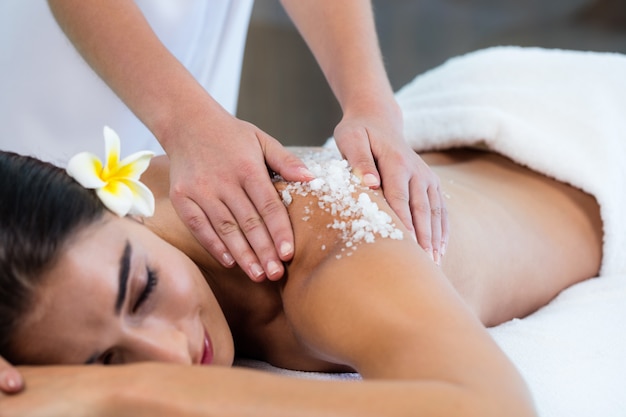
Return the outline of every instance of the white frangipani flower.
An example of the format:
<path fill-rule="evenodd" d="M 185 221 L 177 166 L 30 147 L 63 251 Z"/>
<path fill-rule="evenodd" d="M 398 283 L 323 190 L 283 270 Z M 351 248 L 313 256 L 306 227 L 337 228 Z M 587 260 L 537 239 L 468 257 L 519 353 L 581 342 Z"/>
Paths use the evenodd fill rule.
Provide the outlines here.
<path fill-rule="evenodd" d="M 120 161 L 120 140 L 116 132 L 106 125 L 104 129 L 105 149 L 105 164 L 94 154 L 87 152 L 80 153 L 71 158 L 66 169 L 68 174 L 84 187 L 90 189 L 95 189 L 98 196 L 108 209 L 119 216 L 132 215 L 153 216 L 155 204 L 153 193 L 139 180 L 142 173 L 148 168 L 150 160 L 155 154 L 149 151 L 142 151 L 132 154 Z"/>

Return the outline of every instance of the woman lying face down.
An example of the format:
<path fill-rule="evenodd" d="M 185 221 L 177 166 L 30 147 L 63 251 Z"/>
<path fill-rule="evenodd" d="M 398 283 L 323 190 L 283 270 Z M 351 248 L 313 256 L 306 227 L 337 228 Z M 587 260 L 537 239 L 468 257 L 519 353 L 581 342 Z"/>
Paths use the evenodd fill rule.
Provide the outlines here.
<path fill-rule="evenodd" d="M 156 160 L 143 177 L 156 196 L 156 216 L 145 219 L 120 218 L 105 210 L 93 193 L 83 188 L 58 169 L 24 157 L 2 154 L 2 206 L 2 355 L 16 363 L 28 365 L 157 362 L 173 362 L 183 365 L 230 365 L 235 354 L 263 360 L 284 368 L 312 371 L 359 371 L 366 381 L 356 383 L 296 380 L 237 368 L 144 365 L 26 369 L 27 392 L 1 401 L 25 411 L 47 395 L 60 380 L 70 380 L 62 389 L 88 401 L 90 412 L 100 415 L 170 410 L 178 415 L 243 414 L 252 407 L 261 415 L 314 414 L 404 415 L 409 410 L 427 415 L 533 415 L 532 402 L 517 371 L 490 338 L 483 327 L 531 313 L 566 287 L 598 273 L 601 255 L 601 229 L 597 204 L 586 194 L 522 168 L 497 155 L 470 151 L 426 155 L 441 179 L 454 236 L 438 266 L 408 235 L 379 194 L 357 187 L 350 193 L 384 220 L 372 220 L 363 213 L 333 214 L 333 202 L 312 186 L 299 187 L 277 181 L 276 186 L 288 203 L 296 240 L 295 256 L 283 281 L 252 283 L 240 269 L 226 269 L 205 253 L 180 222 L 167 200 L 168 165 L 165 159 Z M 378 231 L 361 239 L 353 234 L 373 227 Z M 116 405 L 102 398 L 123 397 Z M 353 224 L 370 220 L 370 228 Z M 98 381 L 98 390 L 84 381 Z"/>

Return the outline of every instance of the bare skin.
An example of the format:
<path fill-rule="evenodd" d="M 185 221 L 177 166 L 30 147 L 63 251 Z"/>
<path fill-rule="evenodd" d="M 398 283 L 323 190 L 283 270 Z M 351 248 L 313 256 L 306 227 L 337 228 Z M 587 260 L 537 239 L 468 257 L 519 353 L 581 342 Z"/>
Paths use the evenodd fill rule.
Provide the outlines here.
<path fill-rule="evenodd" d="M 485 326 L 493 326 L 517 317 L 524 317 L 544 305 L 563 289 L 575 283 L 597 275 L 601 259 L 601 223 L 598 206 L 593 198 L 576 189 L 535 173 L 499 156 L 476 151 L 458 151 L 421 155 L 441 179 L 446 195 L 451 229 L 460 236 L 451 240 L 442 262 L 441 269 L 465 301 Z M 282 307 L 282 284 L 269 282 L 259 285 L 249 282 L 240 270 L 220 268 L 187 234 L 183 227 L 171 227 L 178 223 L 174 215 L 163 215 L 170 210 L 167 198 L 167 183 L 162 181 L 167 170 L 167 161 L 163 159 L 154 163 L 144 178 L 159 200 L 161 215 L 147 221 L 148 226 L 166 240 L 183 249 L 205 272 L 207 279 L 223 305 L 235 304 L 241 318 L 241 304 L 249 306 L 248 313 L 242 321 L 230 322 L 234 335 L 256 335 L 252 340 L 247 336 L 236 343 L 241 354 L 264 360 L 285 368 L 316 371 L 345 371 L 345 367 L 320 362 L 299 344 Z M 341 243 L 329 234 L 320 239 L 315 236 L 317 230 L 325 230 L 329 220 L 325 215 L 315 216 L 306 222 L 300 221 L 305 201 L 297 201 L 289 208 L 294 229 L 298 237 L 294 261 L 288 266 L 289 278 L 306 273 L 340 251 Z M 363 256 L 351 264 L 352 273 L 357 276 L 364 274 L 378 258 Z M 384 206 L 383 197 L 371 192 L 373 200 Z M 321 241 L 327 245 L 327 251 L 320 250 Z"/>
<path fill-rule="evenodd" d="M 332 217 L 321 212 L 306 222 L 300 219 L 308 198 L 298 198 L 288 207 L 296 236 L 295 259 L 288 265 L 286 281 L 253 284 L 243 271 L 226 269 L 213 260 L 191 236 L 168 201 L 167 159 L 156 160 L 143 178 L 157 196 L 157 215 L 145 222 L 149 228 L 189 256 L 199 266 L 223 310 L 233 336 L 236 351 L 290 369 L 325 371 L 357 370 L 366 380 L 361 383 L 302 381 L 240 369 L 144 364 L 115 367 L 77 367 L 22 368 L 28 387 L 25 393 L 0 400 L 0 416 L 20 415 L 41 405 L 48 415 L 210 415 L 212 410 L 221 415 L 364 415 L 406 415 L 406 410 L 421 410 L 424 415 L 535 416 L 525 385 L 512 365 L 489 336 L 483 327 L 531 313 L 569 285 L 597 274 L 601 258 L 601 225 L 595 199 L 573 188 L 545 178 L 496 155 L 461 151 L 424 156 L 442 179 L 443 191 L 448 197 L 449 216 L 454 236 L 439 268 L 414 240 L 377 239 L 374 244 L 361 244 L 352 255 L 336 259 L 343 244 L 326 226 Z M 150 349 L 132 347 L 146 359 L 176 353 L 179 363 L 197 363 L 197 348 L 189 358 L 184 351 L 156 351 L 159 346 L 151 345 Z M 50 323 L 55 311 L 35 311 L 23 334 Z M 94 231 L 115 236 L 137 226 L 120 226 L 127 219 L 117 219 L 118 228 Z M 49 348 L 64 356 L 63 343 L 50 331 Z M 68 291 L 56 291 L 55 302 L 72 306 Z M 23 342 L 33 350 L 42 339 L 34 333 Z M 381 196 L 369 191 L 379 206 L 394 215 Z M 65 331 L 81 337 L 80 328 L 69 329 L 75 320 L 64 321 Z M 173 288 L 182 276 L 162 283 Z M 80 310 L 68 313 L 82 318 Z"/>

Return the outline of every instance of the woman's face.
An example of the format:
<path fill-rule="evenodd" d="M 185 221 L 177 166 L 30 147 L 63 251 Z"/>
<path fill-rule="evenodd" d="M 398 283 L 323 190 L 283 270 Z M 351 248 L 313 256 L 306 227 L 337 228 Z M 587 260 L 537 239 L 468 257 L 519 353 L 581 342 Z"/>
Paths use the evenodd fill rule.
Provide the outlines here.
<path fill-rule="evenodd" d="M 17 330 L 17 353 L 27 364 L 127 363 L 141 361 L 163 361 L 190 364 L 206 364 L 231 365 L 234 353 L 232 337 L 222 311 L 199 269 L 188 257 L 135 221 L 106 214 L 105 220 L 85 228 L 71 240 L 60 258 L 44 276 L 40 287 L 36 288 L 34 307 Z"/>

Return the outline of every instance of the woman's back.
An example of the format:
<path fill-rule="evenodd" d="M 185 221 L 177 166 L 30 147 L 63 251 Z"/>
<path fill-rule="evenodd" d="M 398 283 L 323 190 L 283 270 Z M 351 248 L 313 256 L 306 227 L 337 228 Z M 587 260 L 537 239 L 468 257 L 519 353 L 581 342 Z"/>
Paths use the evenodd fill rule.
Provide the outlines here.
<path fill-rule="evenodd" d="M 472 303 L 485 325 L 494 325 L 513 318 L 526 315 L 545 304 L 564 288 L 576 282 L 597 275 L 601 259 L 602 225 L 596 200 L 579 190 L 536 173 L 498 155 L 479 151 L 462 150 L 422 155 L 441 178 L 443 189 L 449 197 L 447 203 L 451 225 L 451 236 L 448 254 L 444 257 L 443 270 L 464 298 Z"/>
<path fill-rule="evenodd" d="M 485 325 L 493 325 L 528 314 L 547 302 L 564 288 L 576 282 L 597 275 L 601 257 L 601 225 L 596 201 L 582 192 L 537 174 L 495 154 L 466 150 L 422 155 L 441 178 L 450 220 L 451 238 L 441 264 L 441 269 L 462 297 Z M 391 265 L 417 256 L 416 251 L 422 251 L 408 235 L 379 192 L 366 191 L 372 201 L 391 216 L 395 224 L 406 235 L 402 241 L 377 236 L 374 243 L 350 242 L 333 225 L 337 217 L 319 207 L 319 198 L 310 194 L 305 197 L 291 191 L 289 209 L 296 240 L 295 259 L 288 265 L 286 278 L 278 282 L 253 283 L 238 269 L 223 269 L 200 247 L 178 220 L 167 199 L 167 161 L 158 161 L 146 175 L 145 180 L 157 197 L 157 216 L 147 224 L 160 235 L 188 254 L 203 270 L 227 316 L 240 354 L 268 361 L 278 366 L 302 370 L 346 370 L 319 357 L 302 344 L 285 309 L 285 282 L 289 280 L 305 280 L 328 268 L 340 269 L 349 264 L 349 273 L 359 277 L 383 260 Z M 394 286 L 394 274 L 403 272 L 389 269 L 388 285 Z M 285 190 L 285 184 L 278 181 L 277 190 Z"/>

